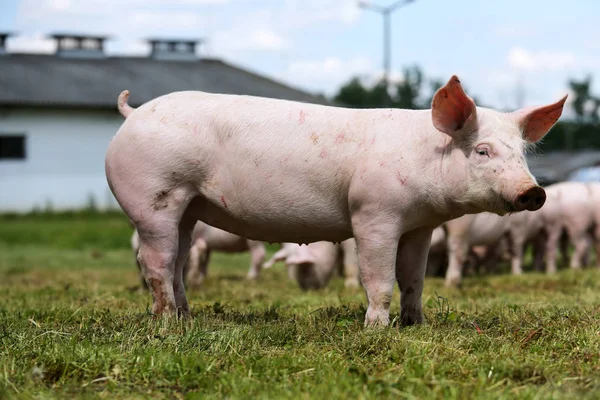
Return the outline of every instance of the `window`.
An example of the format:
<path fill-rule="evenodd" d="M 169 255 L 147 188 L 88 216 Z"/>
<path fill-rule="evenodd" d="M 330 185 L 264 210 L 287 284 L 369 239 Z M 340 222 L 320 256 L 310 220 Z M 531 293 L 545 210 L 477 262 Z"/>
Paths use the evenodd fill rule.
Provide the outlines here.
<path fill-rule="evenodd" d="M 4 135 L 0 134 L 0 160 L 22 160 L 26 158 L 25 149 L 25 135 Z"/>

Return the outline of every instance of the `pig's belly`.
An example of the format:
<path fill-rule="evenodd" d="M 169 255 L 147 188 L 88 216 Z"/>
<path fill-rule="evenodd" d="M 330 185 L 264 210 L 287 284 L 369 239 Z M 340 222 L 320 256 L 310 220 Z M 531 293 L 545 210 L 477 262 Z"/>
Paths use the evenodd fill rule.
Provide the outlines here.
<path fill-rule="evenodd" d="M 334 197 L 329 199 L 321 197 L 317 199 L 310 195 L 300 200 L 297 196 L 293 199 L 287 199 L 280 193 L 262 192 L 258 193 L 246 191 L 237 195 L 208 196 L 194 200 L 191 205 L 197 217 L 208 224 L 248 239 L 273 242 L 309 243 L 319 241 L 330 241 L 337 242 L 347 239 L 352 236 L 351 224 L 346 199 Z"/>

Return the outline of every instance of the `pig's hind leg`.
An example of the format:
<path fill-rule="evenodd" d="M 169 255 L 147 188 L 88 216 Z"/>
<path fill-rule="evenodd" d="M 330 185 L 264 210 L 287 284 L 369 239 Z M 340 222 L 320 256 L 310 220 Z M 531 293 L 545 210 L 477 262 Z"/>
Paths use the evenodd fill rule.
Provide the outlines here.
<path fill-rule="evenodd" d="M 191 198 L 180 194 L 165 200 L 165 207 L 157 210 L 155 206 L 150 210 L 137 208 L 130 216 L 137 228 L 140 236 L 140 247 L 138 258 L 142 267 L 144 277 L 153 297 L 152 313 L 156 315 L 165 314 L 188 314 L 189 310 L 183 282 L 183 272 L 191 244 L 191 234 L 196 220 L 185 213 Z"/>

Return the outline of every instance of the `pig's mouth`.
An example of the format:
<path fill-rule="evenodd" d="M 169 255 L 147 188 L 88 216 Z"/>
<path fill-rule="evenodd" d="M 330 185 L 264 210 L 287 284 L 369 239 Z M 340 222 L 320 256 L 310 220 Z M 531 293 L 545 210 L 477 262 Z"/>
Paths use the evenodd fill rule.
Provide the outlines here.
<path fill-rule="evenodd" d="M 515 212 L 516 208 L 513 202 L 507 200 L 501 195 L 496 193 L 497 199 L 493 204 L 489 204 L 492 206 L 490 210 L 496 210 L 495 212 L 499 215 L 503 216 L 504 215 Z"/>
<path fill-rule="evenodd" d="M 506 213 L 512 213 L 516 211 L 516 208 L 513 202 L 507 201 L 506 199 L 502 199 L 503 205 L 503 209 L 505 212 Z"/>

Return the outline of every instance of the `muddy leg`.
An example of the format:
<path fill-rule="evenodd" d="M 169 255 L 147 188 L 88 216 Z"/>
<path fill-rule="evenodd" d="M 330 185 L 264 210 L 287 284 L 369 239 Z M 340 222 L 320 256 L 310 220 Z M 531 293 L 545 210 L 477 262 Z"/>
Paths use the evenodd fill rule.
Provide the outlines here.
<path fill-rule="evenodd" d="M 430 241 L 431 241 L 431 229 L 422 229 L 405 234 L 401 239 L 398 250 L 398 256 L 396 266 L 396 276 L 401 293 L 401 322 L 404 326 L 422 323 L 423 321 L 422 306 L 421 302 Z"/>

